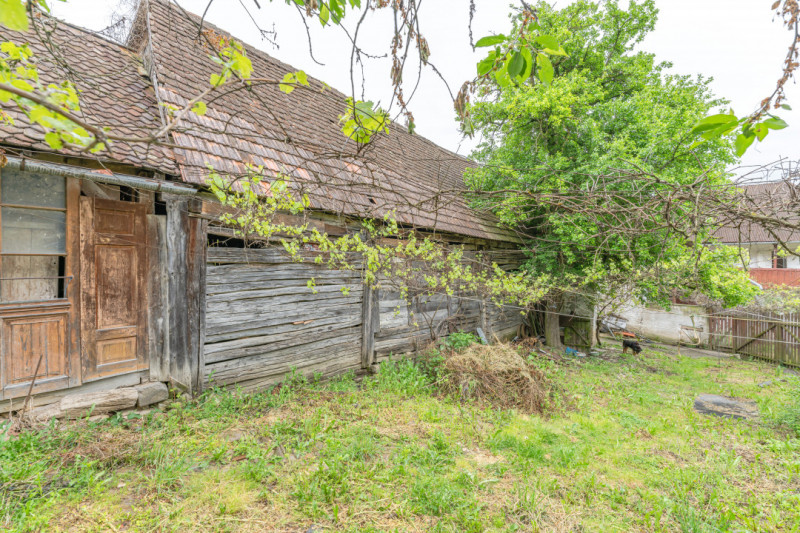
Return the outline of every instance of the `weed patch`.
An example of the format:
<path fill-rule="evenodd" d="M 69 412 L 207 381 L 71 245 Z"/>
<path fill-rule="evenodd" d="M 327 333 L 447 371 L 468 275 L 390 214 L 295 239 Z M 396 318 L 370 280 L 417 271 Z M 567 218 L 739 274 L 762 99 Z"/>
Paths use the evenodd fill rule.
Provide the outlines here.
<path fill-rule="evenodd" d="M 576 363 L 544 359 L 519 359 L 503 368 L 527 371 L 541 388 L 544 414 L 523 407 L 518 392 L 477 393 L 487 348 L 470 343 L 457 349 L 449 347 L 418 363 L 403 359 L 383 365 L 380 372 L 357 383 L 350 375 L 325 384 L 294 375 L 279 387 L 253 395 L 234 390 L 210 390 L 194 401 L 181 401 L 172 409 L 142 417 L 113 417 L 101 423 L 69 422 L 29 431 L 0 440 L 0 529 L 7 531 L 393 531 L 795 531 L 800 519 L 800 440 L 791 428 L 796 405 L 796 381 L 776 379 L 768 389 L 757 384 L 783 375 L 765 363 L 684 358 L 666 348 L 637 357 L 620 353 Z M 705 392 L 753 399 L 762 411 L 764 423 L 703 417 L 692 410 L 693 397 Z M 464 379 L 475 379 L 471 396 L 462 396 L 459 381 L 450 381 L 447 359 L 466 354 Z M 560 409 L 559 395 L 568 390 L 572 409 Z"/>

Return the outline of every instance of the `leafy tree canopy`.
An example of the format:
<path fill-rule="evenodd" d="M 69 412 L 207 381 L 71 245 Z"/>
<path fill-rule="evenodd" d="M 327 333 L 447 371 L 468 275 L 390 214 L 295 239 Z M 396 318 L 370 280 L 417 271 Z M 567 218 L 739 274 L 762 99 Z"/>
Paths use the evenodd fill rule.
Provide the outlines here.
<path fill-rule="evenodd" d="M 552 58 L 554 75 L 548 83 L 534 73 L 523 83 L 501 89 L 497 81 L 488 76 L 478 88 L 482 98 L 470 108 L 471 120 L 484 139 L 473 155 L 483 164 L 468 176 L 473 189 L 480 192 L 476 201 L 493 209 L 505 223 L 521 228 L 530 248 L 528 267 L 531 271 L 550 274 L 560 288 L 588 287 L 597 290 L 614 280 L 627 281 L 636 276 L 643 297 L 664 300 L 668 295 L 669 284 L 679 278 L 681 287 L 713 293 L 732 305 L 750 297 L 745 274 L 734 271 L 731 254 L 698 246 L 709 241 L 707 220 L 699 220 L 690 201 L 673 202 L 676 187 L 717 189 L 728 181 L 724 168 L 736 160 L 731 145 L 722 137 L 692 147 L 692 127 L 712 109 L 727 103 L 711 95 L 707 79 L 667 74 L 668 63 L 657 63 L 652 54 L 637 50 L 637 46 L 654 27 L 658 13 L 653 0 L 632 1 L 626 10 L 615 0 L 594 1 L 582 0 L 558 11 L 542 1 L 536 7 L 540 31 L 558 40 L 567 54 Z"/>

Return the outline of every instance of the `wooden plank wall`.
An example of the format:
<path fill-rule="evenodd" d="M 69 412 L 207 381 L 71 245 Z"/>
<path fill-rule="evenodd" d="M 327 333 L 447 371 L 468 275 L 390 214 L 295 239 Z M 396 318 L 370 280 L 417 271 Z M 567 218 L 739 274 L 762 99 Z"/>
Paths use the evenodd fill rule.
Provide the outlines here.
<path fill-rule="evenodd" d="M 378 292 L 379 308 L 379 324 L 375 331 L 375 361 L 380 362 L 392 356 L 414 352 L 423 349 L 437 339 L 456 331 L 475 332 L 478 327 L 482 327 L 490 342 L 513 338 L 523 318 L 516 309 L 509 307 L 501 307 L 467 295 L 457 296 L 435 295 L 414 297 L 409 305 L 401 298 L 399 292 L 381 288 Z"/>
<path fill-rule="evenodd" d="M 310 262 L 295 263 L 280 249 L 208 248 L 206 279 L 206 308 L 203 377 L 205 387 L 239 385 L 248 391 L 279 382 L 293 367 L 307 376 L 317 373 L 327 376 L 362 368 L 362 305 L 364 294 L 358 272 L 330 270 Z M 315 291 L 308 287 L 307 281 L 315 278 Z"/>

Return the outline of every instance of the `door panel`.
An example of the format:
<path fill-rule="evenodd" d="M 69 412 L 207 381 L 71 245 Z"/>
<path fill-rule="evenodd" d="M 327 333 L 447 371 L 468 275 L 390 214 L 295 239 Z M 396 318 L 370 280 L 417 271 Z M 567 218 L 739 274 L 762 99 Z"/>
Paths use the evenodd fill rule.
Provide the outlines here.
<path fill-rule="evenodd" d="M 82 319 L 83 381 L 144 369 L 148 367 L 145 355 L 146 325 L 146 207 L 142 204 L 93 198 L 81 198 L 81 225 Z"/>
<path fill-rule="evenodd" d="M 69 316 L 68 308 L 53 310 L 47 315 L 6 317 L 2 320 L 3 358 L 2 367 L 4 398 L 12 398 L 27 395 L 31 380 L 35 377 L 34 394 L 66 387 L 69 383 L 68 344 L 67 340 Z"/>
<path fill-rule="evenodd" d="M 136 301 L 138 286 L 129 282 L 137 277 L 137 251 L 135 247 L 129 246 L 122 247 L 118 246 L 100 245 L 95 247 L 95 263 L 97 299 L 97 321 L 96 326 L 98 330 L 123 327 L 136 325 Z"/>

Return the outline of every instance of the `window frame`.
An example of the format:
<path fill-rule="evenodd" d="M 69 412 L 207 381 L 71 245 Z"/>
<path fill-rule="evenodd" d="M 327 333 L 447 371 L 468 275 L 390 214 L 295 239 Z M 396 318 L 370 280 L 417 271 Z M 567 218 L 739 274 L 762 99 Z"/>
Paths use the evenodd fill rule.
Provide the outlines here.
<path fill-rule="evenodd" d="M 68 291 L 72 276 L 68 275 L 70 254 L 70 242 L 71 238 L 70 231 L 70 181 L 67 177 L 59 176 L 64 182 L 63 207 L 35 206 L 7 203 L 3 202 L 2 185 L 2 169 L 0 169 L 0 284 L 16 278 L 4 278 L 3 273 L 3 259 L 7 257 L 60 257 L 58 275 L 54 277 L 44 277 L 40 279 L 56 279 L 58 296 L 55 298 L 23 300 L 14 300 L 4 301 L 0 298 L 0 306 L 11 305 L 15 306 L 48 303 L 52 302 L 59 303 L 65 303 L 69 302 Z M 2 212 L 5 207 L 35 211 L 60 212 L 64 213 L 65 225 L 65 240 L 63 253 L 16 253 L 2 252 L 3 230 Z M 24 169 L 16 172 L 27 173 Z"/>

